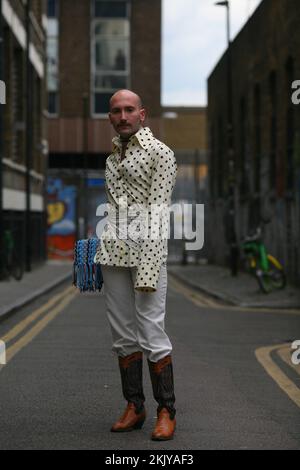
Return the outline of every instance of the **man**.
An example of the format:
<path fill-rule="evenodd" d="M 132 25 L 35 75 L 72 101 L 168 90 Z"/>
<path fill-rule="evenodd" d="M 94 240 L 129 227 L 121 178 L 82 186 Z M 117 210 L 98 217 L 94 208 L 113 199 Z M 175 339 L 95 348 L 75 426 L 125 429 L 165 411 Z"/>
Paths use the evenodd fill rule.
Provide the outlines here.
<path fill-rule="evenodd" d="M 165 309 L 167 286 L 167 239 L 160 236 L 153 236 L 157 222 L 153 209 L 168 207 L 175 182 L 177 169 L 173 152 L 165 145 L 156 139 L 148 127 L 143 127 L 146 115 L 139 96 L 128 90 L 120 90 L 113 95 L 110 101 L 109 120 L 118 134 L 113 140 L 113 151 L 106 161 L 106 191 L 108 199 L 108 223 L 101 236 L 100 250 L 96 256 L 96 261 L 101 263 L 107 312 L 113 339 L 113 349 L 118 355 L 123 394 L 128 403 L 125 412 L 112 428 L 112 432 L 124 432 L 142 428 L 145 418 L 144 397 L 142 379 L 143 352 L 147 356 L 154 397 L 158 403 L 156 426 L 152 435 L 152 440 L 167 440 L 173 438 L 176 422 L 175 418 L 173 374 L 171 354 L 172 346 L 164 328 Z M 129 214 L 136 206 L 142 221 L 134 233 L 122 230 L 123 222 L 129 222 Z M 166 219 L 166 211 L 160 211 L 164 215 L 159 219 Z M 128 218 L 124 221 L 124 208 Z"/>

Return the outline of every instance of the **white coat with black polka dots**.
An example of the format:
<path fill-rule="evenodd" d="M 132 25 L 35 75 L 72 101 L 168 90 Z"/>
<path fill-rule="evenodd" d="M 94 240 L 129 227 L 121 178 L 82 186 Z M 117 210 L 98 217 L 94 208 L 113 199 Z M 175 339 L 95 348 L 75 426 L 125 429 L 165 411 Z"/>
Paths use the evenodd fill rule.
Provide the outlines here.
<path fill-rule="evenodd" d="M 153 227 L 151 216 L 151 209 L 155 205 L 163 207 L 169 207 L 177 173 L 177 166 L 173 151 L 169 149 L 166 145 L 155 138 L 149 128 L 145 127 L 141 129 L 129 139 L 126 151 L 125 157 L 121 162 L 121 142 L 119 136 L 113 139 L 113 151 L 106 161 L 105 177 L 106 181 L 105 186 L 108 204 L 113 210 L 120 211 L 120 201 L 125 199 L 128 207 L 137 205 L 144 208 L 148 213 L 148 229 L 150 234 Z M 111 237 L 109 230 L 104 230 L 101 236 L 101 244 L 95 260 L 103 265 L 137 267 L 137 272 L 134 289 L 156 291 L 161 264 L 166 262 L 168 250 L 166 237 L 152 236 L 144 237 L 138 248 L 133 247 L 122 238 Z M 166 211 L 162 211 L 164 215 L 166 218 Z M 165 224 L 166 220 L 159 222 Z"/>

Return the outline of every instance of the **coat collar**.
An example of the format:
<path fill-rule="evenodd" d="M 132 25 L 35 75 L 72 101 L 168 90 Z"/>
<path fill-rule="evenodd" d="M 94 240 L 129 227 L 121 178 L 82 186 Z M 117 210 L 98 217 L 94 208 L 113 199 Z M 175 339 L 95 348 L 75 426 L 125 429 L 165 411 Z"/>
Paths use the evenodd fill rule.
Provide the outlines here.
<path fill-rule="evenodd" d="M 142 127 L 138 132 L 130 137 L 129 141 L 132 145 L 136 145 L 136 144 L 143 148 L 145 150 L 147 150 L 153 138 L 153 136 L 152 132 L 149 127 Z M 112 139 L 113 147 L 113 152 L 116 148 L 121 148 L 121 143 L 120 136 L 117 136 Z"/>

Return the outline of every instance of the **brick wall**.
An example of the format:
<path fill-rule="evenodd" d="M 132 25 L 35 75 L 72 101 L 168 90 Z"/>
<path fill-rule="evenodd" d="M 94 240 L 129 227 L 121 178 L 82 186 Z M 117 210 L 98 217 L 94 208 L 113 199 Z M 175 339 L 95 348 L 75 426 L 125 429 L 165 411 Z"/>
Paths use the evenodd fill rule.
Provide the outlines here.
<path fill-rule="evenodd" d="M 207 147 L 206 115 L 206 108 L 187 108 L 182 107 L 178 108 L 164 108 L 164 113 L 173 113 L 173 117 L 163 117 L 163 133 L 165 143 L 175 149 L 181 150 L 184 149 L 198 149 L 206 151 Z"/>
<path fill-rule="evenodd" d="M 300 107 L 291 104 L 291 84 L 293 80 L 300 79 L 300 62 L 299 58 L 300 42 L 299 25 L 300 17 L 300 3 L 296 0 L 264 0 L 233 42 L 232 47 L 234 144 L 236 168 L 237 234 L 243 237 L 265 212 L 271 216 L 271 223 L 265 227 L 265 239 L 270 250 L 283 260 L 291 279 L 300 282 L 299 254 L 300 220 L 299 198 L 300 174 Z M 225 53 L 208 79 L 208 129 L 210 157 L 209 162 L 211 206 L 210 210 L 212 227 L 217 225 L 222 226 L 228 186 L 228 162 L 226 140 L 227 110 L 226 77 L 227 54 Z M 211 240 L 214 261 L 225 262 L 226 251 L 224 239 L 220 235 L 217 239 L 208 235 L 206 239 Z"/>
<path fill-rule="evenodd" d="M 132 19 L 131 38 L 131 88 L 137 92 L 142 98 L 144 104 L 150 116 L 157 117 L 161 115 L 160 93 L 161 93 L 161 0 L 153 0 L 150 2 L 147 0 L 132 0 L 131 19 Z"/>
<path fill-rule="evenodd" d="M 81 142 L 80 131 L 74 130 L 83 128 L 79 121 L 83 115 L 83 94 L 87 93 L 90 98 L 91 63 L 90 26 L 91 20 L 90 1 L 74 0 L 65 0 L 60 2 L 59 17 L 59 116 L 49 120 L 49 134 L 50 152 L 61 148 L 61 138 L 57 141 L 58 135 L 62 135 L 66 125 L 70 132 L 66 139 L 70 142 L 74 142 L 73 149 L 77 148 L 77 152 L 81 152 L 77 143 Z M 147 109 L 149 118 L 157 120 L 161 113 L 160 99 L 161 81 L 161 0 L 131 0 L 131 18 L 130 63 L 131 67 L 130 88 L 140 94 Z M 92 133 L 89 133 L 88 148 L 99 152 L 108 151 L 107 136 L 97 139 L 99 147 L 95 148 L 95 140 Z M 95 121 L 101 121 L 107 118 L 96 118 Z M 91 123 L 89 128 L 95 128 Z"/>
<path fill-rule="evenodd" d="M 83 116 L 83 101 L 82 99 L 83 93 L 90 93 L 90 2 L 79 0 L 65 0 L 60 3 L 59 32 L 59 115 L 63 118 Z"/>

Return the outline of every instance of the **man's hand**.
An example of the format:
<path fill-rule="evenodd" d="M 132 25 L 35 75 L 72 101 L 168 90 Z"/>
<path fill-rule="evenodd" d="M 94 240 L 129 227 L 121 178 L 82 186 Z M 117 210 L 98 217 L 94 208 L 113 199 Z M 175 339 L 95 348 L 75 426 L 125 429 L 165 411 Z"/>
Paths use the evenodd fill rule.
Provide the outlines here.
<path fill-rule="evenodd" d="M 156 290 L 154 288 L 150 287 L 137 287 L 134 289 L 140 292 L 155 292 Z"/>

